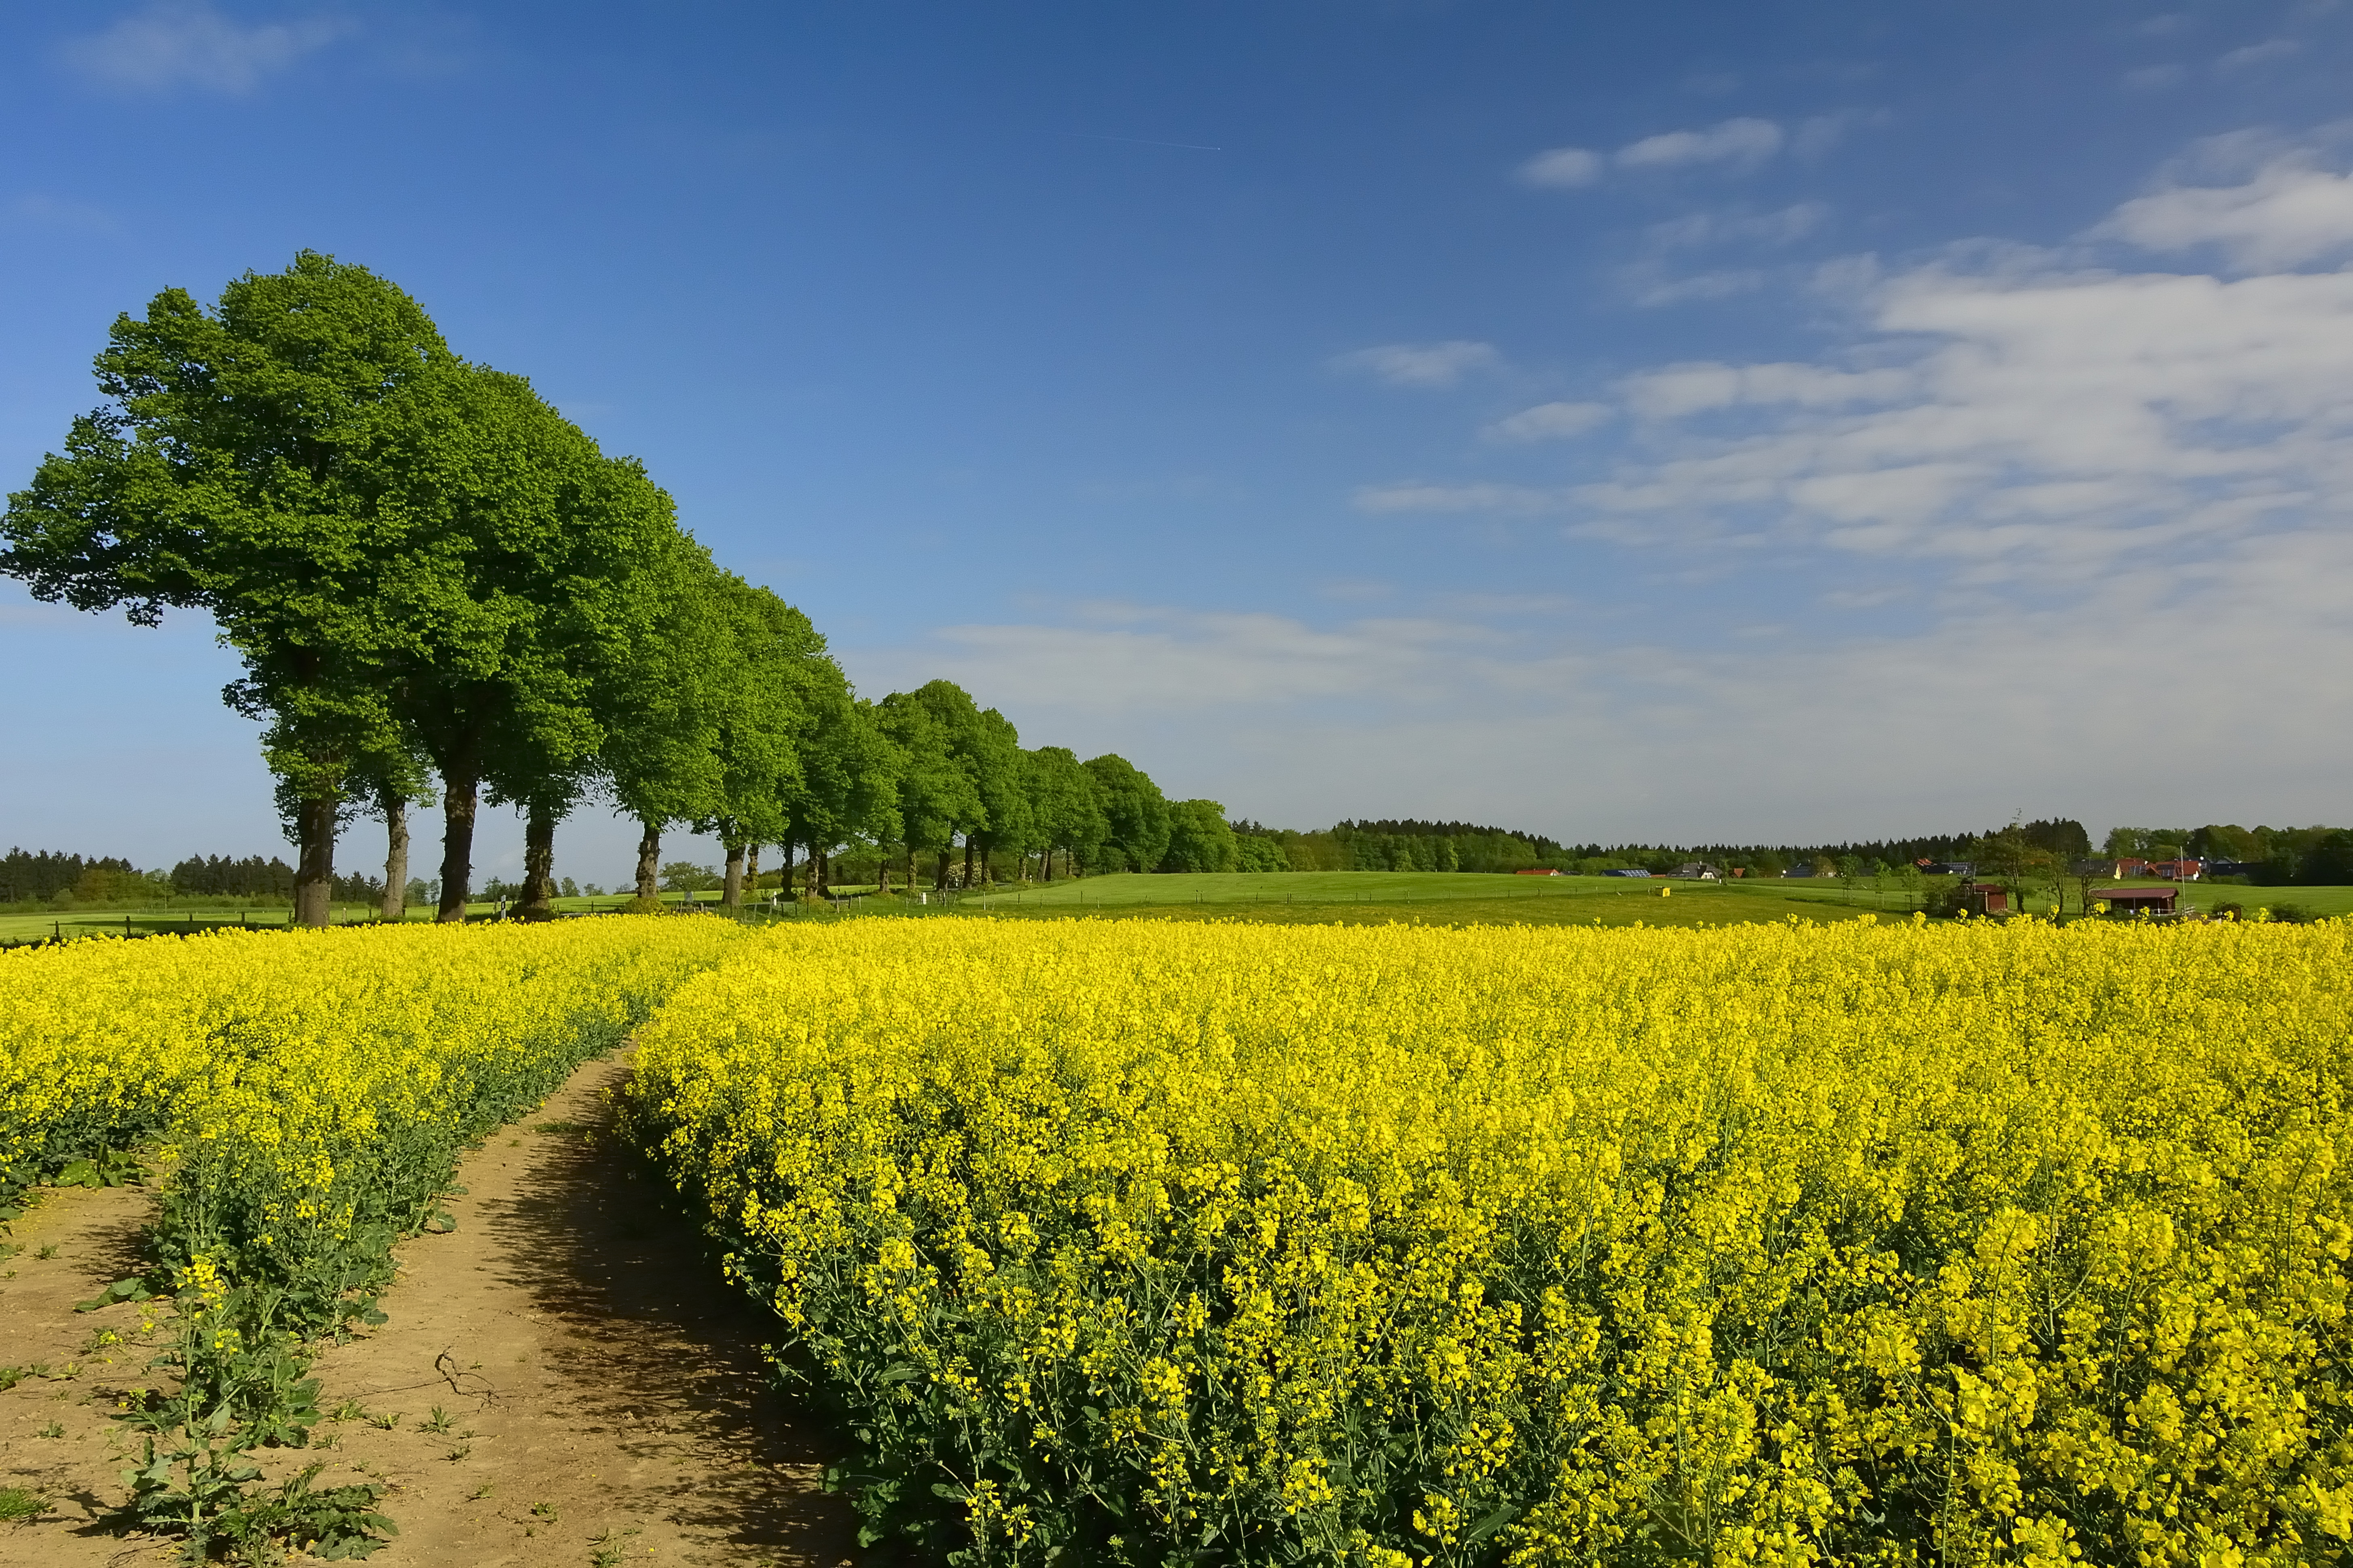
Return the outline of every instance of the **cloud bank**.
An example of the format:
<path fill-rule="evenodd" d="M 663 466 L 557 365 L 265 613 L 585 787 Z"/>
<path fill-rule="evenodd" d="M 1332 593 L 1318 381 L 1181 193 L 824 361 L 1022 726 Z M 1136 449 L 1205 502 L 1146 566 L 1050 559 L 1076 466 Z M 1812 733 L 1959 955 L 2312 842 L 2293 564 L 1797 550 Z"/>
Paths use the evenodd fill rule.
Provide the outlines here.
<path fill-rule="evenodd" d="M 201 0 L 158 0 L 144 9 L 97 33 L 67 40 L 58 52 L 64 64 L 95 83 L 119 90 L 149 92 L 189 86 L 233 97 L 250 93 L 266 79 L 329 44 L 347 30 L 344 24 L 326 15 L 272 24 L 239 25 Z"/>

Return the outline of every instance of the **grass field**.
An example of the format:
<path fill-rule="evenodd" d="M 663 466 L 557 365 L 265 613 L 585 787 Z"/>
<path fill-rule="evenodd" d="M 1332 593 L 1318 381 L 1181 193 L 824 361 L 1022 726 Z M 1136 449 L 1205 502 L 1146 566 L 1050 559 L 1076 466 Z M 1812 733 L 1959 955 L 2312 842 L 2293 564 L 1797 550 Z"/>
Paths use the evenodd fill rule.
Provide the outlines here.
<path fill-rule="evenodd" d="M 852 912 L 867 915 L 1230 919 L 1300 923 L 1560 924 L 1691 926 L 1756 921 L 1845 920 L 1870 913 L 1901 917 L 1915 906 L 1903 894 L 1810 879 L 1713 883 L 1590 877 L 1528 878 L 1468 873 L 1301 872 L 1263 874 L 1112 875 L 962 895 L 944 903 L 902 897 L 858 898 L 859 888 L 836 889 L 853 897 Z M 240 923 L 237 910 L 91 910 L 0 915 L 0 942 L 22 942 L 46 937 L 189 931 Z M 2192 884 L 2184 889 L 2187 908 L 2292 906 L 2324 916 L 2353 915 L 2353 887 L 2271 888 Z M 610 895 L 554 900 L 558 913 L 612 912 L 628 900 Z M 283 927 L 290 911 L 280 908 L 248 911 L 255 927 Z M 374 906 L 340 905 L 336 923 L 374 921 Z M 470 919 L 496 913 L 493 902 L 470 903 Z M 406 911 L 410 921 L 430 921 L 433 910 L 419 906 Z M 2034 897 L 2027 904 L 2033 912 L 2047 912 L 2047 900 Z M 711 907 L 718 894 L 702 892 L 692 902 Z M 680 907 L 681 895 L 664 894 L 664 902 Z"/>

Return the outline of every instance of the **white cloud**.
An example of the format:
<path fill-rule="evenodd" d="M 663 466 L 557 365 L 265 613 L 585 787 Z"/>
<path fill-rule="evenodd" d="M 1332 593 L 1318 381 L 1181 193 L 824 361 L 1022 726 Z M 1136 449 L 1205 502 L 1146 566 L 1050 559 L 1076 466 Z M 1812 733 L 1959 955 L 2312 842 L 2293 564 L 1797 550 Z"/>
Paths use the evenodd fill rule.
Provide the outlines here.
<path fill-rule="evenodd" d="M 1645 233 L 1652 246 L 1664 249 L 1751 242 L 1778 246 L 1788 244 L 1817 230 L 1828 216 L 1830 208 L 1820 202 L 1803 202 L 1767 213 L 1697 213 L 1653 226 Z"/>
<path fill-rule="evenodd" d="M 2209 277 L 2051 271 L 2026 276 L 1931 268 L 1890 279 L 1873 296 L 1868 322 L 1896 346 L 1918 344 L 1909 363 L 1854 374 L 1826 366 L 1681 366 L 1629 379 L 1629 404 L 1654 416 L 1745 409 L 1746 428 L 1725 436 L 1689 435 L 1671 455 L 1578 491 L 1597 530 L 1614 538 L 1688 536 L 1693 527 L 1773 527 L 1786 542 L 1869 553 L 1944 558 L 1981 578 L 2084 579 L 2139 552 L 2194 552 L 2308 515 L 2337 515 L 2353 490 L 2353 418 L 2341 392 L 2353 369 L 2353 274 L 2280 274 L 2228 282 Z"/>
<path fill-rule="evenodd" d="M 1645 418 L 1668 419 L 1737 405 L 1791 405 L 1806 407 L 1831 407 L 1867 402 L 1886 402 L 1913 390 L 1916 384 L 1910 371 L 1889 369 L 1853 373 L 1805 363 L 1771 363 L 1739 366 L 1706 362 L 1671 365 L 1626 378 L 1620 386 L 1632 410 Z"/>
<path fill-rule="evenodd" d="M 1597 184 L 1609 167 L 1630 170 L 1667 170 L 1719 164 L 1738 173 L 1754 169 L 1780 152 L 1788 140 L 1778 123 L 1762 118 L 1736 117 L 1703 129 L 1666 132 L 1632 142 L 1608 154 L 1580 147 L 1560 147 L 1537 153 L 1521 164 L 1517 174 L 1524 182 L 1539 186 L 1575 188 Z M 1820 150 L 1826 132 L 1817 129 L 1809 135 L 1809 150 Z"/>
<path fill-rule="evenodd" d="M 1586 433 L 1609 421 L 1615 414 L 1609 405 L 1593 402 L 1552 402 L 1528 408 L 1497 422 L 1487 432 L 1493 438 L 1508 441 L 1524 442 L 1567 438 Z"/>
<path fill-rule="evenodd" d="M 1725 163 L 1739 168 L 1755 167 L 1782 149 L 1786 139 L 1779 126 L 1770 121 L 1746 117 L 1726 120 L 1704 130 L 1674 132 L 1645 138 L 1619 150 L 1613 160 L 1620 168 L 1676 168 L 1705 163 Z"/>
<path fill-rule="evenodd" d="M 1366 373 L 1391 385 L 1446 388 L 1458 383 L 1467 373 L 1500 367 L 1503 357 L 1487 342 L 1455 340 L 1430 343 L 1381 345 L 1341 355 L 1333 362 L 1339 368 Z"/>
<path fill-rule="evenodd" d="M 2341 589 L 2353 576 L 2353 536 L 2305 534 L 2239 541 L 2193 582 L 2131 570 L 2105 577 L 2063 605 L 1943 612 L 1912 634 L 1831 636 L 1831 611 L 1809 617 L 1795 601 L 1733 648 L 1596 641 L 1577 617 L 1524 625 L 1510 635 L 1452 620 L 1365 620 L 1323 628 L 1289 617 L 1152 609 L 1074 626 L 957 626 L 923 646 L 847 655 L 856 676 L 878 689 L 944 673 L 1004 710 L 1030 742 L 1124 752 L 1176 795 L 1218 798 L 1235 813 L 1304 828 L 1346 816 L 1416 815 L 1504 821 L 1573 841 L 1796 838 L 1977 828 L 2007 820 L 2016 807 L 2107 820 L 2336 820 L 2353 750 L 2353 630 Z"/>
<path fill-rule="evenodd" d="M 2272 160 L 2243 183 L 2227 186 L 2171 185 L 2124 204 L 2094 235 L 2120 238 L 2154 250 L 2181 250 L 2210 243 L 2221 247 L 2232 266 L 2244 271 L 2301 265 L 2353 245 L 2353 179 L 2313 166 L 2306 155 L 2293 153 Z"/>
<path fill-rule="evenodd" d="M 2215 243 L 2254 275 L 2089 270 L 2069 257 L 1984 244 L 1957 249 L 1945 261 L 1890 274 L 1864 265 L 1842 268 L 1829 293 L 1855 312 L 1855 341 L 1823 363 L 1670 364 L 1626 376 L 1615 391 L 1648 430 L 1608 479 L 1566 489 L 1482 481 L 1392 483 L 1358 490 L 1356 506 L 1374 512 L 1570 513 L 1580 536 L 1651 545 L 1737 539 L 1783 549 L 1936 562 L 1953 584 L 2033 582 L 2055 593 L 2139 560 L 2184 574 L 2238 540 L 2353 522 L 2353 270 L 2280 270 L 2353 246 L 2353 182 L 2315 167 L 2317 152 L 2237 137 L 2202 144 L 2192 163 L 2209 173 L 2237 164 L 2236 183 L 2170 186 L 2120 206 L 2099 233 L 2161 251 Z M 1753 273 L 1659 283 L 1651 298 L 1748 286 Z"/>
<path fill-rule="evenodd" d="M 2219 57 L 2216 62 L 2217 67 L 2226 70 L 2245 68 L 2269 63 L 2298 52 L 2301 47 L 2296 41 L 2284 38 L 2277 38 L 2232 50 Z"/>
<path fill-rule="evenodd" d="M 101 85 L 124 89 L 151 91 L 188 85 L 231 95 L 248 93 L 264 79 L 328 44 L 347 29 L 342 21 L 322 15 L 287 22 L 241 26 L 201 0 L 157 0 L 143 10 L 98 33 L 68 40 L 59 50 L 64 62 Z"/>
<path fill-rule="evenodd" d="M 1527 183 L 1541 186 L 1573 188 L 1597 184 L 1607 167 L 1603 154 L 1579 147 L 1563 147 L 1542 153 L 1526 161 L 1520 168 L 1520 177 Z"/>

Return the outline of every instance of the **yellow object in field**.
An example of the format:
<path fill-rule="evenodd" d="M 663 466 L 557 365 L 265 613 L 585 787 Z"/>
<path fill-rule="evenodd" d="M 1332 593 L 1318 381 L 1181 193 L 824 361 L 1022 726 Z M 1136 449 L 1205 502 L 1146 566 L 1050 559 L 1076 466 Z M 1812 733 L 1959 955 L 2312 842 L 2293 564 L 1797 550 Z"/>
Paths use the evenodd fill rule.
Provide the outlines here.
<path fill-rule="evenodd" d="M 1671 897 L 1672 889 L 1668 887 L 1662 887 L 1659 890 L 1659 896 L 1662 898 Z"/>
<path fill-rule="evenodd" d="M 2353 923 L 2166 926 L 1983 921 L 1628 930 L 870 921 L 754 937 L 679 990 L 645 1027 L 623 1118 L 725 1237 L 733 1269 L 778 1315 L 787 1359 L 848 1410 L 876 1520 L 938 1518 L 905 1477 L 936 1476 L 976 1558 L 1024 1563 L 1116 1532 L 1145 1561 L 1216 1536 L 1231 1561 L 1486 1565 L 1683 1559 L 1723 1564 L 2342 1562 L 2353 1542 Z"/>
<path fill-rule="evenodd" d="M 386 1187 L 433 1182 L 464 1140 L 533 1104 L 583 1057 L 613 1044 L 681 980 L 714 962 L 744 928 L 713 918 L 622 917 L 530 925 L 396 925 L 123 940 L 100 938 L 0 953 L 0 1205 L 12 1184 L 50 1175 L 69 1162 L 142 1142 L 158 1146 L 181 1200 L 199 1183 L 218 1200 L 181 1205 L 218 1232 L 182 1239 L 230 1258 L 229 1272 L 282 1273 L 342 1248 L 357 1228 L 403 1223 L 420 1197 Z"/>

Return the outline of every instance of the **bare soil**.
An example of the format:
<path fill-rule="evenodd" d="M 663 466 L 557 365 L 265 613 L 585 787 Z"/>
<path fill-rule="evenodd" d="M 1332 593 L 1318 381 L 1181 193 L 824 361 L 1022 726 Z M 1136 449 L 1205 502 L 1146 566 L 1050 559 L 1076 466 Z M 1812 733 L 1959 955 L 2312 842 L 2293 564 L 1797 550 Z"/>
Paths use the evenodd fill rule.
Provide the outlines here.
<path fill-rule="evenodd" d="M 0 1392 L 0 1487 L 30 1490 L 48 1500 L 39 1516 L 0 1527 L 0 1564 L 38 1563 L 47 1568 L 170 1561 L 168 1547 L 114 1534 L 107 1518 L 126 1496 L 119 1479 L 128 1447 L 121 1427 L 110 1417 L 125 1390 L 153 1382 L 141 1326 L 153 1321 L 155 1304 L 120 1303 L 83 1314 L 74 1310 L 112 1282 L 144 1271 L 142 1242 L 155 1213 L 155 1193 L 144 1187 L 48 1190 L 13 1226 L 8 1244 L 22 1250 L 0 1264 L 0 1383 L 17 1375 L 15 1386 Z"/>
<path fill-rule="evenodd" d="M 776 1387 L 759 1351 L 775 1321 L 720 1279 L 692 1224 L 666 1206 L 659 1185 L 609 1136 L 609 1093 L 627 1074 L 617 1058 L 584 1067 L 539 1112 L 494 1135 L 461 1164 L 453 1232 L 404 1242 L 383 1325 L 320 1355 L 321 1408 L 364 1411 L 320 1426 L 311 1450 L 281 1456 L 293 1462 L 328 1461 L 318 1487 L 375 1479 L 391 1489 L 378 1506 L 399 1525 L 399 1537 L 368 1561 L 384 1568 L 674 1564 L 839 1564 L 855 1561 L 854 1520 L 845 1501 L 822 1492 L 822 1427 Z M 100 1514 L 122 1498 L 104 1415 L 106 1376 L 58 1384 L 30 1379 L 0 1398 L 0 1485 L 33 1486 L 56 1500 L 37 1521 L 0 1527 L 0 1564 L 154 1562 L 142 1543 L 98 1532 Z M 71 1194 L 19 1223 L 19 1275 L 0 1297 L 0 1367 L 32 1359 L 13 1342 L 38 1338 L 53 1359 L 90 1339 L 95 1317 L 139 1324 L 135 1306 L 75 1317 L 70 1305 L 133 1269 L 144 1194 Z M 57 1259 L 27 1269 L 44 1224 L 58 1223 Z M 134 1380 L 141 1352 L 103 1371 L 116 1384 Z M 64 1439 L 30 1435 L 48 1419 L 66 1421 Z"/>

